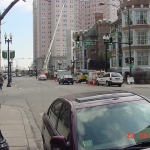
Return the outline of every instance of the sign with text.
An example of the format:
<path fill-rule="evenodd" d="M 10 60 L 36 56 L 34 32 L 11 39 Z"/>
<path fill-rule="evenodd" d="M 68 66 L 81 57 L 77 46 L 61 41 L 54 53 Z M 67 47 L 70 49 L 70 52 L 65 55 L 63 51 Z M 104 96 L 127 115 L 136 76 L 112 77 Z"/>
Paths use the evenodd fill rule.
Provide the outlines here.
<path fill-rule="evenodd" d="M 84 41 L 84 45 L 95 45 L 96 42 L 88 41 Z"/>

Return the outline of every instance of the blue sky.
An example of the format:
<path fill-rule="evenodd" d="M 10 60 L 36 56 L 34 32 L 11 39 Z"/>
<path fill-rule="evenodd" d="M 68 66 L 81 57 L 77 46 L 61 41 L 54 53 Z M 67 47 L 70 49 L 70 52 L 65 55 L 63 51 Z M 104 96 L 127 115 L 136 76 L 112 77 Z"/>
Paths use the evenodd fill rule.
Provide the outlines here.
<path fill-rule="evenodd" d="M 1 24 L 3 24 L 1 27 L 1 39 L 2 43 L 1 48 L 3 50 L 7 50 L 8 46 L 7 42 L 5 45 L 5 42 L 4 35 L 6 31 L 8 38 L 11 32 L 13 36 L 12 40 L 12 44 L 10 44 L 10 50 L 15 50 L 16 56 L 14 60 L 13 61 L 13 65 L 14 67 L 17 65 L 22 68 L 28 68 L 33 60 L 33 23 L 32 4 L 33 0 L 26 0 L 26 2 L 24 2 L 21 0 L 16 4 L 13 7 L 8 13 L 2 21 Z M 0 10 L 3 14 L 5 7 L 6 9 L 13 0 L 0 0 Z M 7 60 L 4 60 L 2 57 L 2 66 L 5 67 L 3 66 L 7 65 Z"/>

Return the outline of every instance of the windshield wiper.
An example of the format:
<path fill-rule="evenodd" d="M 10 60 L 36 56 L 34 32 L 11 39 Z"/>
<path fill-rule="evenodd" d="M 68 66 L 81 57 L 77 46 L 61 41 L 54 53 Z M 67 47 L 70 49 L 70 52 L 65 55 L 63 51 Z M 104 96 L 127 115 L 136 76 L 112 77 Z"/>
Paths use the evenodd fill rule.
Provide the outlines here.
<path fill-rule="evenodd" d="M 128 146 L 124 148 L 122 148 L 122 150 L 126 150 L 135 149 L 140 149 L 138 150 L 142 149 L 147 148 L 150 146 L 150 140 L 144 142 L 140 142 L 140 143 L 134 145 Z"/>

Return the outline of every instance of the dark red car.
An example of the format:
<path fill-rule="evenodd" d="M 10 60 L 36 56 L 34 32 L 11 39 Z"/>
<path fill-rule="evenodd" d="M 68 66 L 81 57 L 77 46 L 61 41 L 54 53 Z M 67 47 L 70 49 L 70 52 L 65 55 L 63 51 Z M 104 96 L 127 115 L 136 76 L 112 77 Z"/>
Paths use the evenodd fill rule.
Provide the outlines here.
<path fill-rule="evenodd" d="M 55 149 L 64 150 L 108 150 L 132 149 L 130 150 L 139 149 L 137 150 L 150 148 L 150 101 L 146 98 L 140 95 L 133 93 L 125 91 L 109 91 L 103 92 L 97 91 L 99 92 L 91 92 L 76 94 L 65 96 L 58 98 L 52 103 L 47 112 L 43 114 L 42 121 L 42 129 L 41 134 L 42 134 L 44 150 L 57 150 Z"/>

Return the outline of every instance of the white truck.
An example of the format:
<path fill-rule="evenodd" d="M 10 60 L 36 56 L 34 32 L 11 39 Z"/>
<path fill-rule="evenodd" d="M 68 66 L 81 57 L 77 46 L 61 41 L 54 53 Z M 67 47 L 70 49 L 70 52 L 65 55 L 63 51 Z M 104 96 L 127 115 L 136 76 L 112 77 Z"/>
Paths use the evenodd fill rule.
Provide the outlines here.
<path fill-rule="evenodd" d="M 61 78 L 61 76 L 66 75 L 71 75 L 71 71 L 67 70 L 58 70 L 56 74 L 57 74 L 57 79 Z"/>

